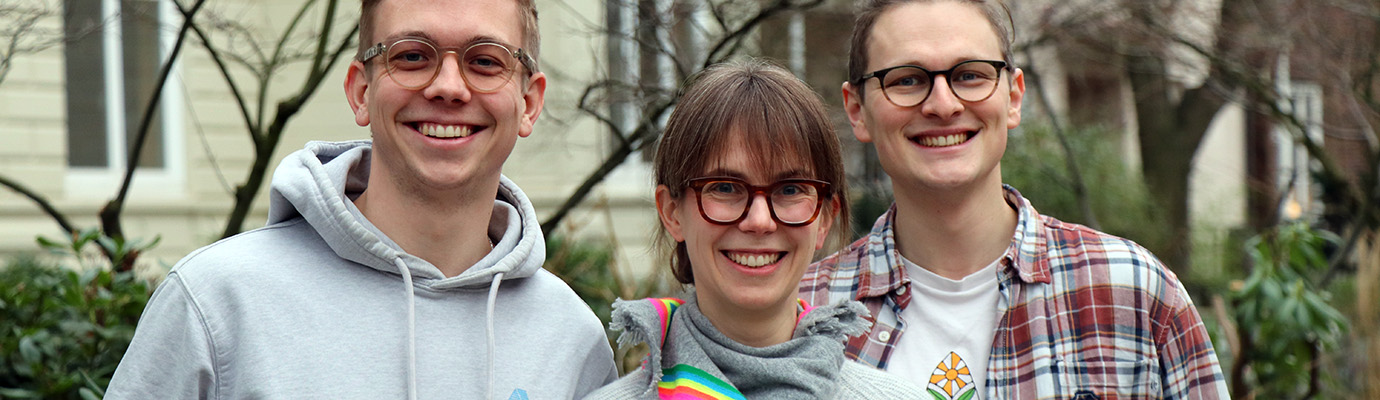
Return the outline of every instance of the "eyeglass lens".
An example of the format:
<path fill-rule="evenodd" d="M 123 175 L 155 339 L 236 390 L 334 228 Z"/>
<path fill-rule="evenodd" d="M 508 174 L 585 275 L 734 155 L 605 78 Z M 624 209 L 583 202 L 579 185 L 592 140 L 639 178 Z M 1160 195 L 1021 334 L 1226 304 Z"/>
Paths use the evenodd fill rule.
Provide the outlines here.
<path fill-rule="evenodd" d="M 778 221 L 787 224 L 802 224 L 812 221 L 819 205 L 819 189 L 812 185 L 806 183 L 785 181 L 776 183 L 766 188 L 771 213 Z M 755 192 L 742 182 L 728 181 L 710 181 L 702 187 L 698 196 L 701 208 L 706 218 L 714 222 L 727 223 L 735 222 L 745 215 Z"/>
<path fill-rule="evenodd" d="M 490 92 L 498 89 L 507 83 L 519 62 L 508 49 L 496 43 L 480 43 L 469 47 L 462 54 L 458 54 L 464 81 L 475 91 Z M 396 42 L 388 48 L 386 60 L 389 74 L 399 85 L 410 88 L 419 88 L 429 85 L 436 77 L 444 56 L 430 43 L 414 39 L 404 39 Z M 456 53 L 448 49 L 445 53 Z"/>
<path fill-rule="evenodd" d="M 918 104 L 926 100 L 933 88 L 935 76 L 939 74 L 945 75 L 948 81 L 948 85 L 953 94 L 961 100 L 973 102 L 985 100 L 994 92 L 998 82 L 1000 70 L 994 65 L 977 60 L 960 63 L 948 71 L 931 72 L 921 68 L 912 66 L 903 66 L 889 71 L 883 76 L 882 89 L 887 98 L 899 106 L 908 107 Z"/>

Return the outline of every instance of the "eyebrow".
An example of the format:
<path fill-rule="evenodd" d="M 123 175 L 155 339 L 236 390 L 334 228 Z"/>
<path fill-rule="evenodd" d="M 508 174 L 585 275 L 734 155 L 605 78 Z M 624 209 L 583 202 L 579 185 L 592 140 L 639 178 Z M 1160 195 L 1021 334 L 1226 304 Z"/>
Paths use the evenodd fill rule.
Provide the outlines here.
<path fill-rule="evenodd" d="M 486 35 L 479 35 L 472 38 L 467 42 L 459 46 L 450 47 L 442 46 L 431 35 L 424 31 L 413 30 L 395 34 L 382 39 L 382 43 L 390 43 L 407 38 L 417 38 L 426 40 L 435 44 L 440 48 L 462 48 L 481 43 L 493 43 L 502 45 L 506 47 L 514 47 L 494 37 Z"/>
<path fill-rule="evenodd" d="M 987 60 L 991 60 L 1004 61 L 1001 55 L 994 58 L 979 56 L 973 56 L 971 57 L 962 57 L 958 59 L 958 61 L 953 62 L 942 68 L 937 68 L 934 70 L 945 69 L 950 69 L 962 63 L 970 61 Z M 928 67 L 917 61 L 912 59 L 898 64 L 893 65 L 893 67 L 902 66 L 913 66 L 923 68 L 930 71 L 932 67 Z"/>

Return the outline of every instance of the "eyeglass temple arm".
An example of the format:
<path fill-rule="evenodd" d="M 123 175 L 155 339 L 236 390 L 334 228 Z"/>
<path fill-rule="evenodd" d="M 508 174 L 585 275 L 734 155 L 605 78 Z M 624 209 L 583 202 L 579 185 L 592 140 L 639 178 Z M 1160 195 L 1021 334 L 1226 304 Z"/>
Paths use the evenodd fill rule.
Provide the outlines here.
<path fill-rule="evenodd" d="M 381 54 L 385 51 L 386 47 L 383 43 L 377 43 L 377 44 L 366 49 L 356 59 L 361 62 L 366 62 L 371 59 Z"/>

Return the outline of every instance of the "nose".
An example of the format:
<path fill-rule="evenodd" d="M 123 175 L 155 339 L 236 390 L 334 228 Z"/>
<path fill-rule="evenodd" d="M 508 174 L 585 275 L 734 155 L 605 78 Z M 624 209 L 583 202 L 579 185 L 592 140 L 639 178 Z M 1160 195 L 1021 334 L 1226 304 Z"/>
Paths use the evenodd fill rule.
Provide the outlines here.
<path fill-rule="evenodd" d="M 947 75 L 941 75 L 943 79 L 938 76 L 934 78 L 929 96 L 920 104 L 922 113 L 926 115 L 942 119 L 948 119 L 953 117 L 963 110 L 965 106 L 962 101 L 954 94 Z"/>
<path fill-rule="evenodd" d="M 463 75 L 460 59 L 460 55 L 451 50 L 441 54 L 441 58 L 436 76 L 430 84 L 423 89 L 423 94 L 427 99 L 445 102 L 453 102 L 464 103 L 469 102 L 472 94 Z"/>
<path fill-rule="evenodd" d="M 739 229 L 747 233 L 764 234 L 774 232 L 777 227 L 777 223 L 771 215 L 771 211 L 768 199 L 766 195 L 754 195 L 748 205 L 747 215 L 738 224 Z"/>

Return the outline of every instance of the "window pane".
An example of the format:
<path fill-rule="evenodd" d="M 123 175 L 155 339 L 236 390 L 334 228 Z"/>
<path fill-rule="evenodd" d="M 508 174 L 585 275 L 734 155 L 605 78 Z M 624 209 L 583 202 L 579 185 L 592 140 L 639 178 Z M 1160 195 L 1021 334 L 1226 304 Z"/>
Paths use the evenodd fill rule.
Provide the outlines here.
<path fill-rule="evenodd" d="M 106 135 L 106 89 L 104 75 L 104 64 L 101 0 L 66 0 L 64 14 L 66 93 L 68 141 L 68 165 L 75 167 L 107 167 L 109 162 Z"/>
<path fill-rule="evenodd" d="M 121 0 L 121 21 L 124 76 L 127 143 L 127 152 L 133 149 L 143 117 L 158 81 L 159 63 L 159 17 L 157 0 Z M 160 168 L 164 165 L 163 155 L 162 125 L 159 113 L 155 113 L 151 119 L 150 128 L 139 159 L 139 167 Z"/>

